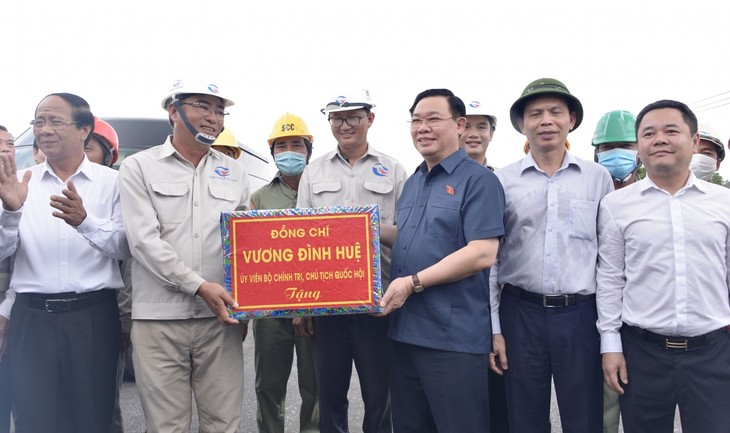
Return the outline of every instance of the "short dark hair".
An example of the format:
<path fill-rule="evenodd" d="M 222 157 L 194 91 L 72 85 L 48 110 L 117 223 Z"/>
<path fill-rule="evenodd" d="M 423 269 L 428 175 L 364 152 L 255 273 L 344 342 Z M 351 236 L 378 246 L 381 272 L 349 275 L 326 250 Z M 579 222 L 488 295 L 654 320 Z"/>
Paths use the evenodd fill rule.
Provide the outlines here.
<path fill-rule="evenodd" d="M 57 96 L 69 103 L 72 108 L 72 118 L 75 123 L 77 128 L 81 128 L 85 126 L 90 126 L 90 132 L 84 143 L 86 146 L 90 142 L 94 129 L 94 116 L 87 101 L 83 98 L 77 95 L 69 93 L 59 92 L 61 93 L 52 93 L 44 97 L 42 101 L 51 96 Z M 37 113 L 37 106 L 36 108 L 36 115 Z"/>
<path fill-rule="evenodd" d="M 645 115 L 651 111 L 668 108 L 680 111 L 683 119 L 688 126 L 692 135 L 696 134 L 698 131 L 698 124 L 697 117 L 687 105 L 681 102 L 673 100 L 659 100 L 644 107 L 638 115 L 636 119 L 635 127 L 637 138 L 639 135 L 639 127 Z"/>
<path fill-rule="evenodd" d="M 435 97 L 439 96 L 446 97 L 448 102 L 450 111 L 453 119 L 466 116 L 466 112 L 465 105 L 459 97 L 455 96 L 453 92 L 447 89 L 428 89 L 418 94 L 409 110 L 409 112 L 412 116 L 416 106 L 422 99 L 429 97 Z"/>
<path fill-rule="evenodd" d="M 1 125 L 0 126 L 0 130 L 2 131 L 9 132 L 7 128 L 5 126 Z"/>

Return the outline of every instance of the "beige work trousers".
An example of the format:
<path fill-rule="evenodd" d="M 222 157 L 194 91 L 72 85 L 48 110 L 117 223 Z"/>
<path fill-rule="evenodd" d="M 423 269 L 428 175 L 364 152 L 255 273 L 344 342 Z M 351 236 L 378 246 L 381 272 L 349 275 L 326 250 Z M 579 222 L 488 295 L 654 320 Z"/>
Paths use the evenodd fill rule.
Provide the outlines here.
<path fill-rule="evenodd" d="M 216 318 L 169 320 L 134 320 L 131 334 L 136 383 L 146 421 L 147 433 L 190 433 L 193 395 L 196 403 L 201 432 L 220 433 L 237 431 L 240 418 L 243 394 L 243 359 L 241 326 L 222 326 Z"/>

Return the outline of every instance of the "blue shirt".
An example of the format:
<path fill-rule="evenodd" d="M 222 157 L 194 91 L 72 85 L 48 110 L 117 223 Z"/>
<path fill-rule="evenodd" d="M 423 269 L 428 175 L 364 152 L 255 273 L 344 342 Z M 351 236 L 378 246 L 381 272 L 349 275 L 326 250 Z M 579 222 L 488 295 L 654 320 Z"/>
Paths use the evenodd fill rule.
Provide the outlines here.
<path fill-rule="evenodd" d="M 594 294 L 597 257 L 597 214 L 600 200 L 614 188 L 608 170 L 594 162 L 580 159 L 566 152 L 560 169 L 552 176 L 540 169 L 529 152 L 525 158 L 495 172 L 504 187 L 506 199 L 505 220 L 505 233 L 498 257 L 497 265 L 492 269 L 492 324 L 495 333 L 499 333 L 498 298 L 501 287 L 508 283 L 531 292 L 548 295 L 563 294 Z"/>
<path fill-rule="evenodd" d="M 394 277 L 412 275 L 432 265 L 475 240 L 497 238 L 503 235 L 504 194 L 500 183 L 492 172 L 469 158 L 464 150 L 460 149 L 433 167 L 429 173 L 425 161 L 407 181 L 396 207 L 397 237 L 393 248 L 392 269 Z M 466 353 L 484 354 L 490 352 L 491 332 L 489 316 L 489 268 L 455 282 L 429 287 L 422 292 L 412 294 L 402 308 L 392 312 L 388 336 L 395 341 L 436 349 Z"/>

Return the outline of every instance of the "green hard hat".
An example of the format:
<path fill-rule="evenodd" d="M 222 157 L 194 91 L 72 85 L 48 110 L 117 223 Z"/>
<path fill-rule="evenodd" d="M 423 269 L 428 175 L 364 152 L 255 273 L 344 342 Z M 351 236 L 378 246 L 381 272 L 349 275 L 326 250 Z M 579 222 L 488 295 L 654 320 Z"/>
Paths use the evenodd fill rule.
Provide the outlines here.
<path fill-rule="evenodd" d="M 632 113 L 622 110 L 615 110 L 606 113 L 599 119 L 593 137 L 591 145 L 597 147 L 601 144 L 618 142 L 637 143 L 636 132 L 636 118 Z"/>
<path fill-rule="evenodd" d="M 550 78 L 542 78 L 532 82 L 526 86 L 521 95 L 512 106 L 510 110 L 510 116 L 513 126 L 518 132 L 522 133 L 519 127 L 518 121 L 523 115 L 525 104 L 531 99 L 538 96 L 554 95 L 564 97 L 570 110 L 576 112 L 576 121 L 572 130 L 576 130 L 581 123 L 583 118 L 583 108 L 581 103 L 576 97 L 572 95 L 564 84 L 558 80 Z"/>

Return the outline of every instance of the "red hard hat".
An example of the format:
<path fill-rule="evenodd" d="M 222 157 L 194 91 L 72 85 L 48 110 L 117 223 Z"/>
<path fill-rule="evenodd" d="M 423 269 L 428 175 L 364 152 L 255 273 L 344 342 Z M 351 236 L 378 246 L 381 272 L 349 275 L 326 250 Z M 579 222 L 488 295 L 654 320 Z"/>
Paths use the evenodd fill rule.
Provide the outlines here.
<path fill-rule="evenodd" d="M 97 135 L 101 137 L 111 146 L 112 158 L 110 165 L 115 163 L 118 158 L 118 154 L 119 142 L 117 133 L 111 125 L 105 121 L 95 116 L 95 121 L 93 134 Z"/>

